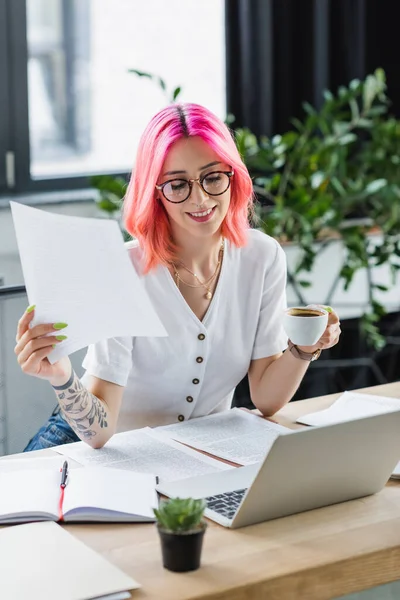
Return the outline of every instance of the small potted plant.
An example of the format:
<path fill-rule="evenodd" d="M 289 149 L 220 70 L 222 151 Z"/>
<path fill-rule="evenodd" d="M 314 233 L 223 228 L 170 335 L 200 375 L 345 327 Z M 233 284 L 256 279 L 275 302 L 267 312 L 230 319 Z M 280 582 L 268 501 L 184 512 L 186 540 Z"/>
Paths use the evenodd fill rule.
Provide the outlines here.
<path fill-rule="evenodd" d="M 157 527 L 161 542 L 163 566 L 171 571 L 180 572 L 195 570 L 199 568 L 204 533 L 207 525 L 203 518 L 206 502 L 202 499 L 186 498 L 188 499 L 175 498 L 161 501 L 158 509 L 154 509 L 157 522 Z"/>

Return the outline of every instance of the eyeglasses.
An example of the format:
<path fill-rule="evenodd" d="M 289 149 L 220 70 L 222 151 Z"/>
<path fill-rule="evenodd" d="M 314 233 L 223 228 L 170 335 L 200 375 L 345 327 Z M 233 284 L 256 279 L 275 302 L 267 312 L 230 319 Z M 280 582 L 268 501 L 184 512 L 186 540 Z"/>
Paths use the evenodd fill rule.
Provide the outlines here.
<path fill-rule="evenodd" d="M 195 179 L 175 179 L 164 182 L 160 185 L 156 185 L 156 189 L 161 190 L 164 197 L 167 201 L 174 203 L 181 203 L 187 200 L 191 194 L 194 182 L 198 183 L 204 192 L 210 196 L 219 196 L 226 192 L 230 186 L 230 181 L 235 171 L 215 171 L 207 174 L 202 177 Z"/>

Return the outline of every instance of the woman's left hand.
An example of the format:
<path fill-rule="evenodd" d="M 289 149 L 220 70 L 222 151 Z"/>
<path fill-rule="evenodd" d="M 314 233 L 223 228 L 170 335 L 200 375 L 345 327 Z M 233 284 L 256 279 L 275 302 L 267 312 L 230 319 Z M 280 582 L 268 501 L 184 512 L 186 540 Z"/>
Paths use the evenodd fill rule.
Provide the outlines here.
<path fill-rule="evenodd" d="M 316 344 L 312 346 L 297 346 L 302 350 L 306 352 L 314 352 L 318 349 L 324 350 L 325 349 L 331 348 L 337 344 L 339 340 L 341 332 L 340 323 L 339 318 L 336 312 L 330 307 L 319 305 L 312 305 L 328 311 L 328 321 L 327 326 L 325 330 L 320 338 Z"/>

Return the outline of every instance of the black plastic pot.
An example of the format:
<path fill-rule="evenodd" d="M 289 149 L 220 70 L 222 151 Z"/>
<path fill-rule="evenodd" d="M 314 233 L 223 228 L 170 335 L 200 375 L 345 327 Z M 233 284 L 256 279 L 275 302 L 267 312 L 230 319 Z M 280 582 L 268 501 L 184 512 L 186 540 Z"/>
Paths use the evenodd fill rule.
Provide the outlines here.
<path fill-rule="evenodd" d="M 203 539 L 207 524 L 204 522 L 199 529 L 181 533 L 177 533 L 162 529 L 157 524 L 157 527 L 161 542 L 163 565 L 166 569 L 176 572 L 184 572 L 199 569 L 200 563 Z"/>

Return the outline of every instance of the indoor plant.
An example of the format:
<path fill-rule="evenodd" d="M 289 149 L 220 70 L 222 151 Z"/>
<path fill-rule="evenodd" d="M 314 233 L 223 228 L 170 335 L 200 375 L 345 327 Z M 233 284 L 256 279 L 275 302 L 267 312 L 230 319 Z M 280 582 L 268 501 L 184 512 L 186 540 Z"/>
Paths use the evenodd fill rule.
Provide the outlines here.
<path fill-rule="evenodd" d="M 281 242 L 290 242 L 298 246 L 300 258 L 290 280 L 298 289 L 311 285 L 304 273 L 313 272 L 316 256 L 320 249 L 335 240 L 340 239 L 344 247 L 343 260 L 336 284 L 348 289 L 358 271 L 382 265 L 389 266 L 393 275 L 393 286 L 400 266 L 400 121 L 388 115 L 389 100 L 386 94 L 385 73 L 379 69 L 362 81 L 354 80 L 347 87 L 341 86 L 336 94 L 324 91 L 324 100 L 319 111 L 306 102 L 304 118 L 293 121 L 294 128 L 281 135 L 258 138 L 246 128 L 238 128 L 233 131 L 238 148 L 254 182 L 254 188 L 259 200 L 257 211 L 260 220 L 256 225 Z M 368 288 L 369 308 L 359 321 L 368 343 L 378 350 L 386 342 L 379 330 L 379 320 L 386 312 L 377 297 L 386 287 L 369 276 Z M 126 185 L 125 180 L 104 176 L 92 179 L 92 183 L 99 191 L 99 207 L 111 216 L 119 216 Z M 181 93 L 180 86 L 168 93 L 166 83 L 158 76 L 131 69 L 134 74 L 152 79 L 162 88 L 169 102 L 177 100 Z M 380 236 L 378 243 L 369 234 L 379 230 Z M 124 231 L 125 240 L 130 235 Z"/>
<path fill-rule="evenodd" d="M 207 523 L 203 519 L 203 515 L 206 505 L 204 499 L 182 498 L 173 498 L 160 501 L 159 509 L 153 509 L 157 520 L 157 527 L 161 542 L 163 563 L 164 567 L 172 571 L 181 572 L 199 569 L 203 539 Z"/>
<path fill-rule="evenodd" d="M 309 286 L 303 272 L 312 272 L 317 254 L 323 246 L 340 239 L 344 249 L 342 265 L 337 281 L 346 291 L 359 269 L 371 270 L 384 263 L 391 268 L 394 286 L 397 272 L 400 268 L 400 121 L 388 115 L 389 100 L 386 94 L 385 73 L 379 69 L 362 81 L 354 80 L 346 87 L 342 86 L 336 94 L 324 91 L 324 100 L 319 111 L 306 103 L 304 119 L 293 121 L 294 127 L 282 135 L 257 139 L 250 131 L 241 128 L 235 132 L 238 147 L 255 183 L 255 190 L 261 202 L 257 210 L 261 220 L 258 226 L 281 242 L 292 242 L 300 248 L 300 259 L 293 274 L 296 285 Z M 369 342 L 378 349 L 385 343 L 376 326 L 385 310 L 377 298 L 379 292 L 385 291 L 384 286 L 370 277 L 369 282 L 369 310 L 361 319 L 361 326 Z M 370 236 L 379 231 L 379 238 Z"/>

